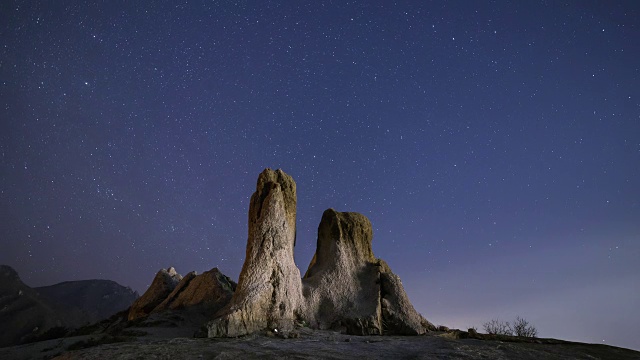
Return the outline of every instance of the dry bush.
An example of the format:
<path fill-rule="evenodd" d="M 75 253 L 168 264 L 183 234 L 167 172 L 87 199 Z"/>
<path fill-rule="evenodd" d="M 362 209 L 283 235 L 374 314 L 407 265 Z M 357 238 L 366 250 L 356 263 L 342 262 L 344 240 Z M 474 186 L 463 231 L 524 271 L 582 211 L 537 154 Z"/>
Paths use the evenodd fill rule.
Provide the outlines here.
<path fill-rule="evenodd" d="M 492 319 L 492 320 L 483 324 L 483 329 L 487 334 L 498 335 L 512 335 L 512 331 L 509 322 L 504 322 L 498 319 Z"/>
<path fill-rule="evenodd" d="M 502 335 L 526 337 L 530 337 L 532 338 L 537 336 L 537 329 L 526 320 L 518 316 L 517 316 L 513 324 L 496 319 L 490 321 L 483 324 L 484 331 L 488 334 L 495 335 Z"/>
<path fill-rule="evenodd" d="M 512 328 L 511 328 L 515 336 L 530 337 L 537 337 L 537 329 L 526 320 L 518 316 L 515 320 L 513 324 Z"/>

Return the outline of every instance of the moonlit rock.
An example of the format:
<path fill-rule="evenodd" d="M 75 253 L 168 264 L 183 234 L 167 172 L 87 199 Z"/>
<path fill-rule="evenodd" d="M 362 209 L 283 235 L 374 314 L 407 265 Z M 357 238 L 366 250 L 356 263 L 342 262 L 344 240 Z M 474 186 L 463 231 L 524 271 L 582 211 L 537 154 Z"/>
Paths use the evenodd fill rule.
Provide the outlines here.
<path fill-rule="evenodd" d="M 198 307 L 209 312 L 214 313 L 229 303 L 237 285 L 228 277 L 222 273 L 216 268 L 214 268 L 198 276 L 195 271 L 187 274 L 178 284 L 162 303 L 157 306 L 152 312 L 156 313 L 166 310 L 175 310 Z"/>
<path fill-rule="evenodd" d="M 353 335 L 372 335 L 393 334 L 412 335 L 423 334 L 435 327 L 425 320 L 412 306 L 397 275 L 393 274 L 385 261 L 375 258 L 371 246 L 373 234 L 370 221 L 362 214 L 350 212 L 339 212 L 329 209 L 324 212 L 318 231 L 317 249 L 303 280 L 303 293 L 307 304 L 306 315 L 312 325 L 321 329 L 332 329 L 341 330 Z"/>
<path fill-rule="evenodd" d="M 217 318 L 206 325 L 208 337 L 235 337 L 266 329 L 276 328 L 285 333 L 293 330 L 295 320 L 302 315 L 304 307 L 300 271 L 295 265 L 293 253 L 296 233 L 296 185 L 292 178 L 281 170 L 265 169 L 258 177 L 256 189 L 251 198 L 249 212 L 248 237 L 245 262 L 241 271 L 238 284 L 230 304 L 219 313 Z"/>

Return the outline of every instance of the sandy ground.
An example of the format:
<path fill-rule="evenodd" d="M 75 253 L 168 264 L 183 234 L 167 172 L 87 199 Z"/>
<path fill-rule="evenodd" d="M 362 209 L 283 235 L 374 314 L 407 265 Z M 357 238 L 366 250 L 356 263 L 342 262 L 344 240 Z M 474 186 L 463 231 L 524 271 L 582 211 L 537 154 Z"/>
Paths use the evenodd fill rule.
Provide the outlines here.
<path fill-rule="evenodd" d="M 640 359 L 640 352 L 596 344 L 568 343 L 530 343 L 469 339 L 454 339 L 448 334 L 435 334 L 411 337 L 391 336 L 351 336 L 328 331 L 317 331 L 302 328 L 298 338 L 283 339 L 266 333 L 230 339 L 202 339 L 190 337 L 170 337 L 179 329 L 157 328 L 141 328 L 130 331 L 149 332 L 143 336 L 120 336 L 103 338 L 88 336 L 58 339 L 32 344 L 0 349 L 0 359 L 214 359 L 427 359 L 530 359 L 534 360 L 549 359 Z M 66 350 L 70 347 L 91 346 L 75 350 Z M 99 345 L 96 342 L 120 341 Z"/>

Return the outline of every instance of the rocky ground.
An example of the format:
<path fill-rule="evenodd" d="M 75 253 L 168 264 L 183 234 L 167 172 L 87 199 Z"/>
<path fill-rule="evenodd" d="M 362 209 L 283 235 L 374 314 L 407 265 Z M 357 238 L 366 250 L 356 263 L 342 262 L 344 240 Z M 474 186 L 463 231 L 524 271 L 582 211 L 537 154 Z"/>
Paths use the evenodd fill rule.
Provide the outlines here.
<path fill-rule="evenodd" d="M 298 330 L 297 337 L 285 339 L 272 332 L 263 332 L 237 338 L 225 338 L 211 339 L 190 337 L 188 333 L 193 329 L 156 327 L 152 328 L 129 328 L 118 335 L 89 335 L 58 339 L 8 348 L 0 348 L 0 358 L 5 359 L 235 359 L 343 359 L 352 358 L 375 359 L 530 359 L 534 360 L 551 359 L 640 359 L 640 352 L 598 344 L 575 343 L 549 339 L 522 341 L 517 339 L 499 340 L 460 339 L 457 332 L 438 332 L 420 336 L 351 336 L 329 331 L 320 331 L 303 328 Z"/>

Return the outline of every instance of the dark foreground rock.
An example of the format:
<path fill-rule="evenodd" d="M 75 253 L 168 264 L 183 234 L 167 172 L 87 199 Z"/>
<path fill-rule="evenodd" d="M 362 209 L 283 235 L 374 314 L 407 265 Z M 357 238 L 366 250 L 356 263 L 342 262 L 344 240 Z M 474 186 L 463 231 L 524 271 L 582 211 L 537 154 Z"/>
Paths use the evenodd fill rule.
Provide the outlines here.
<path fill-rule="evenodd" d="M 184 337 L 167 337 L 167 333 L 152 332 L 159 329 L 128 329 L 128 334 L 113 335 L 102 337 L 80 337 L 55 340 L 21 346 L 0 349 L 0 359 L 39 359 L 45 358 L 66 359 L 234 359 L 374 359 L 511 359 L 534 360 L 559 359 L 610 359 L 627 360 L 640 358 L 640 352 L 605 345 L 568 342 L 550 339 L 537 339 L 533 342 L 467 339 L 457 339 L 455 334 L 434 332 L 421 336 L 351 336 L 333 332 L 303 328 L 297 330 L 297 337 L 284 339 L 272 333 L 261 332 L 238 338 L 199 339 Z M 142 330 L 151 331 L 142 337 Z"/>

